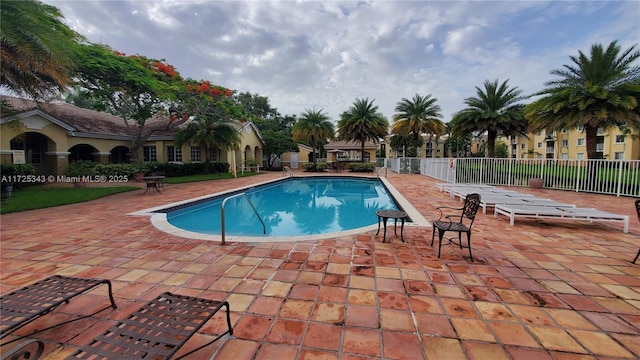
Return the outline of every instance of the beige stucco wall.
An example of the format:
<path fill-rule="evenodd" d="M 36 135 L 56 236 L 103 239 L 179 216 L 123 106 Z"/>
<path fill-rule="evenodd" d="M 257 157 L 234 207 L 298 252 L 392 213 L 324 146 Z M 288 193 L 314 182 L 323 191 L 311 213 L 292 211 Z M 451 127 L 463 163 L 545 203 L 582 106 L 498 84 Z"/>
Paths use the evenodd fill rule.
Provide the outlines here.
<path fill-rule="evenodd" d="M 0 161 L 7 164 L 12 162 L 11 140 L 20 135 L 26 133 L 40 134 L 46 142 L 42 157 L 42 164 L 37 165 L 38 173 L 45 174 L 62 174 L 68 166 L 69 160 L 69 150 L 74 146 L 84 144 L 92 146 L 95 150 L 92 154 L 95 161 L 108 162 L 110 153 L 114 148 L 119 146 L 130 147 L 130 142 L 126 140 L 81 137 L 70 133 L 64 128 L 39 114 L 35 114 L 15 121 L 11 123 L 5 122 L 0 125 Z M 245 158 L 256 158 L 261 164 L 263 144 L 261 139 L 251 124 L 240 129 L 241 143 L 236 151 L 219 150 L 219 162 L 227 162 L 240 169 Z M 157 161 L 162 162 L 169 161 L 166 151 L 168 146 L 174 146 L 173 140 L 152 140 L 144 143 L 143 146 L 155 146 L 156 148 Z M 191 144 L 185 144 L 182 148 L 183 162 L 191 162 Z M 208 151 L 201 149 L 201 161 L 207 161 Z M 143 159 L 143 147 L 138 152 L 139 159 Z"/>

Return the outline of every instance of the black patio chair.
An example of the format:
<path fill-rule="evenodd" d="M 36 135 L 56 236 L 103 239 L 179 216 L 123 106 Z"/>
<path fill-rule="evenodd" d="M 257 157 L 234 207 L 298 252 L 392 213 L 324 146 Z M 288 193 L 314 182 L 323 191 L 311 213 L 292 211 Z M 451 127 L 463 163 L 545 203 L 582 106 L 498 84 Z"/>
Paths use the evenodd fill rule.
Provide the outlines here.
<path fill-rule="evenodd" d="M 440 207 L 436 208 L 440 211 L 440 219 L 433 221 L 432 245 L 433 245 L 435 236 L 436 229 L 438 230 L 439 240 L 438 259 L 440 256 L 443 237 L 446 232 L 458 232 L 458 244 L 461 250 L 464 247 L 468 247 L 471 261 L 473 261 L 470 242 L 472 226 L 480 205 L 481 200 L 481 196 L 476 193 L 466 195 L 464 204 L 462 208 L 446 207 Z M 443 212 L 443 209 L 454 210 L 460 210 L 461 213 L 454 215 L 448 215 Z M 461 234 L 466 232 L 467 240 L 467 245 L 463 247 Z M 454 242 L 453 238 L 449 238 L 449 242 Z"/>
<path fill-rule="evenodd" d="M 637 199 L 635 202 L 636 211 L 637 211 L 638 220 L 640 221 L 640 199 Z M 633 263 L 635 264 L 637 260 L 640 255 L 640 248 L 636 256 L 632 262 Z"/>

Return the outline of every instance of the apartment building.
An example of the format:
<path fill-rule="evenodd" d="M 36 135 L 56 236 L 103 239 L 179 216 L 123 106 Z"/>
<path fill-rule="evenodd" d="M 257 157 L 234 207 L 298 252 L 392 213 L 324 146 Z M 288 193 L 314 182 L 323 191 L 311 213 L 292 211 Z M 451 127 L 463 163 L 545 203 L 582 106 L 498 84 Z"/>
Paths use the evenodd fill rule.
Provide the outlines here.
<path fill-rule="evenodd" d="M 581 127 L 569 130 L 547 132 L 543 130 L 523 136 L 497 139 L 509 145 L 509 158 L 556 159 L 587 159 L 586 148 L 586 135 L 582 126 Z M 637 130 L 629 134 L 624 134 L 616 127 L 607 129 L 599 128 L 597 139 L 597 151 L 600 158 L 611 160 L 640 160 L 640 134 Z"/>

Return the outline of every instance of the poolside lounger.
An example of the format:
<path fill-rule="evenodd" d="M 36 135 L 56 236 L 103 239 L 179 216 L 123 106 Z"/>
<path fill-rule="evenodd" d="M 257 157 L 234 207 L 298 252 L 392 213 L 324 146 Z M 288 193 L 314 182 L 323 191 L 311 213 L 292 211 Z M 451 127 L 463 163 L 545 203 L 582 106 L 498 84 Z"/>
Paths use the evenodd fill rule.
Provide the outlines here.
<path fill-rule="evenodd" d="M 483 208 L 483 214 L 486 214 L 487 207 L 494 207 L 497 205 L 514 205 L 537 206 L 542 206 L 562 208 L 569 207 L 577 207 L 573 204 L 561 203 L 550 199 L 540 198 L 533 196 L 522 197 L 506 196 L 497 196 L 493 197 L 489 195 L 482 198 L 480 206 Z"/>
<path fill-rule="evenodd" d="M 165 292 L 107 330 L 91 342 L 78 350 L 66 359 L 169 359 L 206 323 L 224 306 L 226 310 L 226 319 L 228 330 L 211 341 L 188 352 L 179 358 L 183 358 L 213 343 L 228 333 L 232 336 L 233 332 L 230 320 L 229 303 L 225 301 L 216 301 L 202 298 L 179 295 Z"/>
<path fill-rule="evenodd" d="M 460 183 L 436 183 L 436 188 L 438 188 L 441 192 L 445 192 L 445 191 L 448 187 L 448 189 L 458 187 L 473 187 L 479 189 L 491 188 L 495 188 L 495 186 L 484 184 L 461 183 Z"/>
<path fill-rule="evenodd" d="M 55 275 L 9 293 L 0 297 L 0 339 L 4 338 L 19 328 L 41 316 L 45 315 L 63 303 L 68 303 L 70 299 L 102 284 L 108 284 L 108 293 L 112 308 L 118 308 L 113 299 L 111 281 L 101 279 L 87 279 Z M 55 326 L 94 315 L 95 314 L 79 317 Z"/>
<path fill-rule="evenodd" d="M 629 216 L 614 214 L 590 208 L 577 208 L 565 207 L 565 208 L 546 206 L 528 205 L 516 205 L 496 204 L 494 210 L 494 218 L 497 218 L 499 213 L 510 217 L 510 225 L 513 226 L 515 217 L 546 218 L 548 219 L 573 220 L 595 222 L 623 222 L 623 232 L 628 234 L 629 228 Z"/>
<path fill-rule="evenodd" d="M 112 295 L 112 286 L 110 280 L 96 279 L 87 279 L 55 275 L 9 293 L 0 297 L 0 339 L 9 335 L 23 326 L 48 313 L 63 303 L 68 303 L 70 299 L 102 284 L 108 284 L 108 294 L 111 303 L 109 307 L 117 308 Z M 44 343 L 39 340 L 29 340 L 11 349 L 3 354 L 3 359 L 38 359 L 44 350 Z M 20 336 L 10 341 L 5 342 L 3 346 L 55 327 L 92 316 L 108 308 L 108 306 L 90 314 L 77 317 L 36 331 L 27 335 Z"/>

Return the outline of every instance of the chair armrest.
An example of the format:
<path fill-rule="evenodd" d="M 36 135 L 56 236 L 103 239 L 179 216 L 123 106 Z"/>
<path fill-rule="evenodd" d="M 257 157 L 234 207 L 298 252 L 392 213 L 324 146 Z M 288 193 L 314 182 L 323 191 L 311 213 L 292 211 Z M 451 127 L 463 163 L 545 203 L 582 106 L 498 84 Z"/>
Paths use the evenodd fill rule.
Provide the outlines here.
<path fill-rule="evenodd" d="M 461 215 L 457 214 L 454 214 L 448 215 L 443 212 L 443 209 L 453 210 L 457 210 L 460 211 L 464 209 L 462 208 L 451 207 L 445 206 L 435 208 L 440 212 L 439 220 L 443 220 L 441 219 L 446 218 L 450 221 L 448 222 L 452 222 L 451 218 L 454 217 L 458 217 Z"/>
<path fill-rule="evenodd" d="M 440 206 L 442 207 L 437 207 L 438 210 L 443 209 L 460 210 L 464 209 L 461 207 L 456 207 Z"/>

